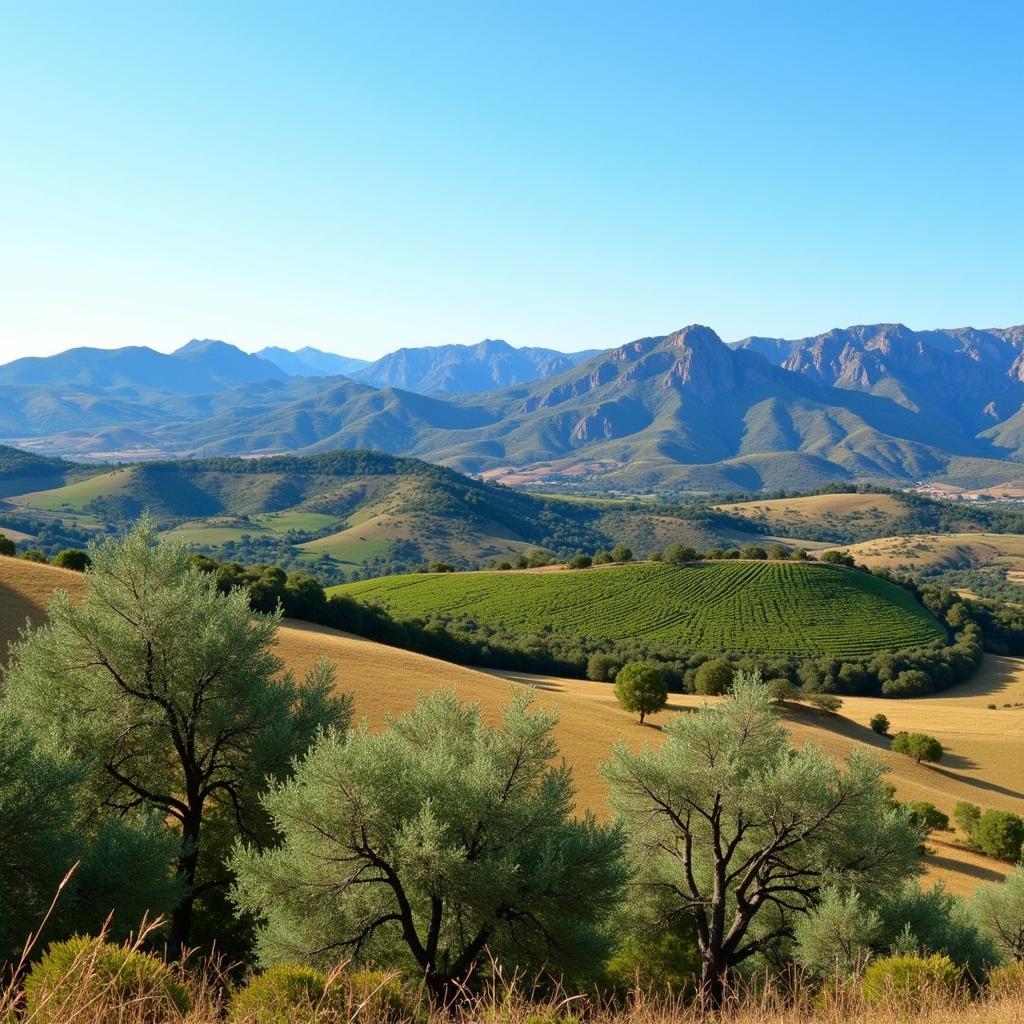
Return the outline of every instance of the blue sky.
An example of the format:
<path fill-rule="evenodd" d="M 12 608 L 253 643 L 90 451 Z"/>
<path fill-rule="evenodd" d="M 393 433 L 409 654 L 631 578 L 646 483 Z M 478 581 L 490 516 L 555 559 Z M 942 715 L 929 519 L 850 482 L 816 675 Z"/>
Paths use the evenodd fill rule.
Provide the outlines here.
<path fill-rule="evenodd" d="M 110 3 L 0 3 L 0 358 L 47 353 L 78 344 L 176 346 L 194 336 L 220 337 L 246 347 L 308 344 L 370 358 L 402 345 L 476 341 L 486 336 L 567 349 L 606 346 L 701 321 L 730 341 L 753 333 L 799 337 L 850 323 L 900 320 L 914 327 L 1007 325 L 1024 321 L 1024 88 L 1021 75 L 1022 3 L 386 3 L 119 4 Z"/>

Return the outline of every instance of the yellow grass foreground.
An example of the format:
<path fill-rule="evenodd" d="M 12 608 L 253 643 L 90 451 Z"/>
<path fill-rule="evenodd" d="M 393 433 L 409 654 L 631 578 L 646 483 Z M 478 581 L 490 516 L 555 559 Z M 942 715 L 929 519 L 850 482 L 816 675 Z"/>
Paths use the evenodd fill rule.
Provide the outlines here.
<path fill-rule="evenodd" d="M 982 670 L 967 684 L 938 696 L 911 700 L 846 698 L 840 715 L 828 715 L 798 707 L 784 708 L 785 719 L 796 744 L 814 743 L 838 759 L 857 747 L 870 749 L 890 765 L 890 776 L 900 800 L 929 800 L 948 814 L 958 800 L 1024 813 L 1024 707 L 1002 707 L 1004 703 L 1024 702 L 1024 660 L 987 656 Z M 278 654 L 298 673 L 323 656 L 335 663 L 339 687 L 353 692 L 357 716 L 365 716 L 373 727 L 381 727 L 387 713 L 400 713 L 413 705 L 418 692 L 453 687 L 463 699 L 479 702 L 488 718 L 495 719 L 506 701 L 508 685 L 527 684 L 536 687 L 540 704 L 557 708 L 561 716 L 556 735 L 562 753 L 573 768 L 581 806 L 606 816 L 605 788 L 596 768 L 620 737 L 633 745 L 661 742 L 660 722 L 699 706 L 703 698 L 673 694 L 667 710 L 643 727 L 619 708 L 608 684 L 470 669 L 312 625 L 288 621 L 279 633 Z M 84 586 L 82 577 L 72 572 L 0 557 L 0 652 L 28 617 L 37 622 L 52 591 L 61 586 L 75 594 Z M 1010 866 L 957 847 L 954 834 L 938 834 L 929 841 L 928 876 L 945 880 L 952 890 L 967 894 L 980 882 L 1004 878 Z M 942 765 L 927 767 L 888 751 L 888 741 L 870 731 L 868 721 L 879 710 L 889 717 L 894 731 L 905 729 L 933 733 L 947 750 Z"/>

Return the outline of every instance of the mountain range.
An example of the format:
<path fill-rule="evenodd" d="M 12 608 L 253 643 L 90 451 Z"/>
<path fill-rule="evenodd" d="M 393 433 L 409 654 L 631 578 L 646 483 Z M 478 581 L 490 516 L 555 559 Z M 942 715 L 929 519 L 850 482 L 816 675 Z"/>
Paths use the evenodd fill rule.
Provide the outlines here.
<path fill-rule="evenodd" d="M 313 453 L 338 448 L 368 448 L 414 456 L 511 483 L 597 483 L 626 490 L 799 488 L 837 479 L 896 481 L 939 479 L 976 486 L 1024 478 L 1024 328 L 914 331 L 901 325 L 858 326 L 798 340 L 753 337 L 728 346 L 708 327 L 693 325 L 667 335 L 643 338 L 607 351 L 567 355 L 544 349 L 515 349 L 503 342 L 402 350 L 346 375 L 315 376 L 326 366 L 309 350 L 295 354 L 305 374 L 272 349 L 251 357 L 221 342 L 193 342 L 167 357 L 144 349 L 70 351 L 49 360 L 19 360 L 0 369 L 0 436 L 46 451 L 114 457 Z"/>

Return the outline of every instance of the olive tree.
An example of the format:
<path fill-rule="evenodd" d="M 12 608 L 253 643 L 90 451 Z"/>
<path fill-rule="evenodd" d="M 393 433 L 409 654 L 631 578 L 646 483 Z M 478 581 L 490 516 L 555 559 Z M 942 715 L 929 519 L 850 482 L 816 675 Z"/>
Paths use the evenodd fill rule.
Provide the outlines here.
<path fill-rule="evenodd" d="M 1007 961 L 1018 963 L 1024 961 L 1024 867 L 1018 867 L 1003 883 L 982 885 L 975 890 L 971 903 L 971 911 L 974 919 L 980 929 L 994 940 Z"/>
<path fill-rule="evenodd" d="M 646 716 L 660 711 L 667 704 L 668 692 L 664 670 L 656 663 L 648 661 L 627 662 L 616 674 L 614 685 L 614 695 L 625 711 L 639 714 L 639 722 L 643 723 Z"/>
<path fill-rule="evenodd" d="M 518 968 L 570 974 L 597 963 L 606 950 L 603 926 L 616 904 L 625 878 L 625 837 L 620 825 L 599 825 L 591 815 L 575 817 L 569 768 L 556 762 L 555 715 L 531 711 L 532 692 L 514 689 L 500 727 L 486 725 L 478 706 L 461 704 L 449 690 L 421 696 L 416 707 L 376 734 L 364 726 L 348 734 L 326 733 L 297 767 L 294 778 L 275 787 L 264 800 L 284 843 L 266 851 L 240 846 L 232 861 L 238 879 L 234 894 L 238 908 L 261 919 L 256 948 L 262 963 L 301 962 L 323 965 L 345 957 L 416 970 L 435 1001 L 447 1003 L 478 967 L 487 950 Z"/>
<path fill-rule="evenodd" d="M 207 889 L 228 884 L 221 864 L 209 862 L 203 840 L 204 823 L 211 814 L 229 816 L 233 827 L 254 838 L 266 837 L 266 821 L 259 799 L 272 779 L 283 777 L 322 727 L 347 725 L 351 702 L 333 695 L 333 670 L 322 662 L 299 684 L 273 652 L 279 616 L 253 614 L 245 590 L 221 593 L 213 576 L 191 565 L 185 547 L 157 543 L 154 524 L 146 517 L 121 540 L 110 539 L 92 548 L 84 599 L 78 605 L 62 590 L 50 602 L 46 623 L 25 633 L 15 648 L 5 682 L 8 701 L 48 746 L 67 752 L 83 773 L 95 806 L 130 816 L 141 808 L 156 812 L 180 837 L 176 871 L 185 892 L 171 919 L 171 949 L 178 950 L 189 943 L 195 899 Z"/>
<path fill-rule="evenodd" d="M 611 787 L 611 801 L 630 831 L 639 873 L 637 883 L 661 921 L 688 914 L 695 919 L 701 954 L 701 1002 L 717 1008 L 722 1003 L 731 973 L 744 961 L 794 933 L 795 920 L 818 905 L 828 885 L 865 892 L 894 885 L 919 868 L 918 847 L 922 838 L 903 811 L 892 807 L 882 779 L 884 766 L 857 751 L 841 767 L 812 746 L 794 750 L 758 674 L 737 673 L 730 698 L 678 717 L 664 727 L 666 741 L 660 749 L 635 752 L 620 742 L 602 772 Z"/>
<path fill-rule="evenodd" d="M 915 759 L 919 765 L 922 761 L 936 763 L 940 761 L 943 755 L 943 748 L 940 742 L 935 738 L 923 733 L 909 733 L 904 731 L 896 734 L 893 738 L 891 745 L 893 751 Z"/>

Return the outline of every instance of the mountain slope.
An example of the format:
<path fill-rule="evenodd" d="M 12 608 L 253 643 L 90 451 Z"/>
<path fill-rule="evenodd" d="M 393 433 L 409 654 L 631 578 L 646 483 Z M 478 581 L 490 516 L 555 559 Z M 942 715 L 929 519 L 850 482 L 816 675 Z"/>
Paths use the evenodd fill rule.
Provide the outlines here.
<path fill-rule="evenodd" d="M 1016 414 L 1024 401 L 1024 327 L 984 330 L 968 329 L 913 331 L 901 324 L 880 324 L 837 329 L 818 336 L 791 341 L 768 338 L 747 338 L 737 346 L 760 353 L 777 365 L 828 386 L 858 390 L 887 397 L 940 423 L 953 424 L 974 435 Z M 1021 450 L 1016 440 L 1008 446 L 1015 454 Z"/>
<path fill-rule="evenodd" d="M 563 353 L 543 348 L 515 348 L 504 341 L 487 339 L 475 345 L 447 345 L 434 347 L 404 348 L 385 356 L 354 374 L 355 378 L 379 387 L 393 387 L 426 394 L 435 393 L 466 394 L 476 393 L 550 377 L 588 358 L 594 352 Z"/>

